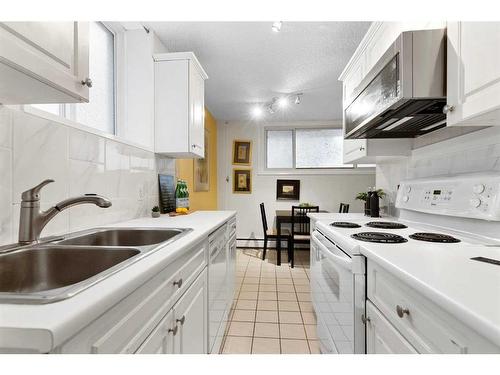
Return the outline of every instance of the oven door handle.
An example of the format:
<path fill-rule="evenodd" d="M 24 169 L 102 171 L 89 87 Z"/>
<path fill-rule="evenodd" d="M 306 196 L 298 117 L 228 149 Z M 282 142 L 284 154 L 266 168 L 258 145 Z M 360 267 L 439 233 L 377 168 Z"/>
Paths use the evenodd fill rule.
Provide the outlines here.
<path fill-rule="evenodd" d="M 349 270 L 349 271 L 353 271 L 352 270 L 353 263 L 351 258 L 347 259 L 343 257 L 336 255 L 324 245 L 321 243 L 317 237 L 317 235 L 313 233 L 311 237 L 312 240 L 319 249 L 322 254 L 327 258 L 332 261 L 336 264 L 341 266 Z"/>

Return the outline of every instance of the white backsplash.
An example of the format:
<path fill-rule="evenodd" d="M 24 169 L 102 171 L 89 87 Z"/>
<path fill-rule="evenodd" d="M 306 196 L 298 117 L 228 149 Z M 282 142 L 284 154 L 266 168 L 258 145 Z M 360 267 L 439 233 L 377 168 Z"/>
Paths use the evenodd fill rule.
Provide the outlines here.
<path fill-rule="evenodd" d="M 495 127 L 486 129 L 481 128 L 476 131 L 465 134 L 465 129 L 461 129 L 461 132 L 455 132 L 457 136 L 445 140 L 441 139 L 441 133 L 430 133 L 427 137 L 427 141 L 434 137 L 437 142 L 427 142 L 426 146 L 414 149 L 412 157 L 403 159 L 378 163 L 376 169 L 376 182 L 378 188 L 383 188 L 387 194 L 382 204 L 388 207 L 389 214 L 399 216 L 398 210 L 394 207 L 396 198 L 398 184 L 403 180 L 437 176 L 476 172 L 495 171 L 500 172 L 500 128 Z M 415 145 L 424 144 L 420 140 Z"/>
<path fill-rule="evenodd" d="M 112 223 L 149 215 L 151 207 L 158 204 L 158 173 L 175 174 L 175 159 L 159 158 L 152 152 L 51 121 L 23 112 L 0 106 L 0 245 L 17 242 L 21 193 L 48 178 L 56 180 L 42 190 L 42 208 L 47 208 L 69 197 L 90 193 L 103 195 L 112 201 L 112 207 L 104 209 L 91 205 L 76 206 L 60 213 L 52 220 L 42 232 L 42 236 L 64 233 Z"/>

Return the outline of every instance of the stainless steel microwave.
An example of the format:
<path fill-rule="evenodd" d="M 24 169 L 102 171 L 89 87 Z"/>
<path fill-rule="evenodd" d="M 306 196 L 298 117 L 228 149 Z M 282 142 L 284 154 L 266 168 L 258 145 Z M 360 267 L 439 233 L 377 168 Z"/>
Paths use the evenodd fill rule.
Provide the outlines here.
<path fill-rule="evenodd" d="M 430 30 L 409 31 L 401 33 L 370 71 L 354 91 L 353 100 L 344 108 L 344 120 L 345 138 L 350 139 L 373 138 L 409 138 L 424 134 L 442 127 L 446 126 L 446 115 L 442 112 L 446 102 L 446 42 L 444 29 Z"/>

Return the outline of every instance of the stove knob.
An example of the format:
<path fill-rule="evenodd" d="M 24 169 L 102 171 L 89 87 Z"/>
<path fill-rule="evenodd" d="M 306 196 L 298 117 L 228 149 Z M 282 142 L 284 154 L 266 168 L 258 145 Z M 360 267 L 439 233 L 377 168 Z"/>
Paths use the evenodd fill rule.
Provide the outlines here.
<path fill-rule="evenodd" d="M 411 186 L 407 186 L 406 189 L 406 193 L 410 193 L 411 191 Z"/>
<path fill-rule="evenodd" d="M 403 196 L 403 202 L 408 202 L 409 200 L 409 196 Z"/>
<path fill-rule="evenodd" d="M 479 207 L 481 204 L 481 200 L 478 198 L 472 198 L 471 200 L 470 198 L 470 202 L 469 200 L 471 206 L 475 208 Z"/>
<path fill-rule="evenodd" d="M 482 184 L 478 184 L 473 186 L 473 192 L 477 194 L 481 194 L 485 190 L 485 186 Z"/>

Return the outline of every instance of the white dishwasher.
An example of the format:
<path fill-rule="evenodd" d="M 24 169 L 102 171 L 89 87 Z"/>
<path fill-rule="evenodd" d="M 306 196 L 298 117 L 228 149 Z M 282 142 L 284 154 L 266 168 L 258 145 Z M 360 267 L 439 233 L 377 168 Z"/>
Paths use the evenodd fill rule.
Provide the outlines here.
<path fill-rule="evenodd" d="M 218 353 L 224 335 L 225 325 L 229 311 L 228 303 L 229 297 L 229 272 L 227 250 L 228 252 L 227 239 L 227 225 L 223 225 L 209 236 L 209 241 L 208 292 L 209 296 L 208 300 L 209 342 L 209 353 Z"/>

